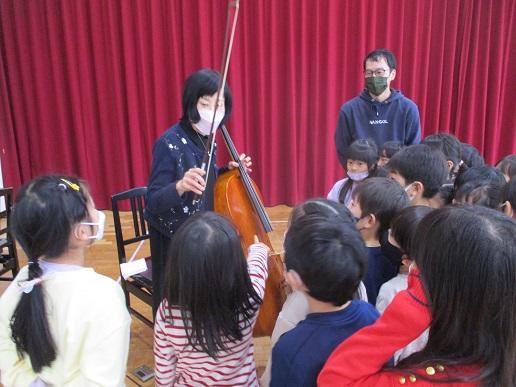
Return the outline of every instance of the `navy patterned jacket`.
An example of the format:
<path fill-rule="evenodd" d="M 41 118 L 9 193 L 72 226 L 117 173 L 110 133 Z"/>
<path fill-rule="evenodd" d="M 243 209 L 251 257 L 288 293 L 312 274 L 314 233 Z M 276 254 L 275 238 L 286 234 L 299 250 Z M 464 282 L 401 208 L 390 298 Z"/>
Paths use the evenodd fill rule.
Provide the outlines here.
<path fill-rule="evenodd" d="M 213 206 L 213 190 L 215 178 L 219 172 L 223 172 L 224 168 L 216 169 L 216 146 L 212 160 L 210 175 L 206 189 L 201 202 L 196 207 L 193 202 L 194 193 L 188 192 L 180 197 L 176 189 L 176 184 L 190 168 L 201 166 L 205 146 L 203 142 L 206 138 L 201 139 L 192 127 L 186 128 L 180 122 L 165 131 L 155 144 L 153 150 L 153 157 L 151 174 L 149 179 L 145 213 L 145 218 L 151 225 L 169 238 L 189 216 L 200 210 L 211 210 Z"/>

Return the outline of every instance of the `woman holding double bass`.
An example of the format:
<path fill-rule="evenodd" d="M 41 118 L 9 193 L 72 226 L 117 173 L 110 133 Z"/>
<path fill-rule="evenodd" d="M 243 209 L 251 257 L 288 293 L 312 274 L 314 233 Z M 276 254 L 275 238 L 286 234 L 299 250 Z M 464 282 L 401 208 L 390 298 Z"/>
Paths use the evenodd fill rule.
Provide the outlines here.
<path fill-rule="evenodd" d="M 272 231 L 272 226 L 265 210 L 258 189 L 248 175 L 251 160 L 243 154 L 239 156 L 226 129 L 222 124 L 226 121 L 231 111 L 231 97 L 226 81 L 233 42 L 238 18 L 239 0 L 229 2 L 221 70 L 222 77 L 212 71 L 210 80 L 218 80 L 217 88 L 209 81 L 210 88 L 196 88 L 194 80 L 210 70 L 203 70 L 191 76 L 186 82 L 183 97 L 183 117 L 180 123 L 166 132 L 157 142 L 154 149 L 154 160 L 147 200 L 147 219 L 151 225 L 151 250 L 153 265 L 154 299 L 154 312 L 161 302 L 161 290 L 164 255 L 172 234 L 187 217 L 198 210 L 210 209 L 213 202 L 215 211 L 222 213 L 230 219 L 238 230 L 244 251 L 251 245 L 256 237 L 272 249 L 267 233 Z M 265 294 L 254 331 L 255 336 L 271 335 L 276 320 L 286 296 L 283 284 L 283 263 L 279 254 L 270 254 L 268 261 L 268 278 L 266 284 Z M 224 169 L 216 169 L 215 164 L 216 154 L 215 133 L 219 126 L 233 161 Z M 160 161 L 161 155 L 168 155 L 168 160 Z M 200 152 L 204 153 L 200 164 Z M 216 187 L 212 186 L 217 177 Z M 191 146 L 190 141 L 195 144 L 196 148 Z M 184 134 L 190 137 L 189 143 Z M 215 193 L 214 201 L 211 197 Z"/>
<path fill-rule="evenodd" d="M 221 75 L 211 69 L 202 69 L 190 75 L 184 84 L 182 100 L 183 113 L 179 122 L 164 132 L 154 145 L 152 167 L 146 201 L 145 217 L 150 226 L 150 238 L 152 262 L 153 290 L 153 312 L 155 313 L 162 299 L 162 287 L 166 253 L 172 236 L 178 228 L 190 215 L 202 210 L 214 210 L 214 199 L 213 195 L 216 177 L 239 166 L 238 162 L 232 161 L 225 167 L 217 168 L 215 147 L 208 170 L 201 169 L 203 158 L 209 145 L 208 141 L 214 113 L 216 107 L 214 127 L 217 128 L 229 119 L 232 107 L 231 93 L 227 85 L 224 89 L 223 97 L 217 101 L 217 93 Z M 241 158 L 246 169 L 252 165 L 250 158 L 242 154 Z M 195 200 L 195 195 L 202 195 L 199 200 Z"/>

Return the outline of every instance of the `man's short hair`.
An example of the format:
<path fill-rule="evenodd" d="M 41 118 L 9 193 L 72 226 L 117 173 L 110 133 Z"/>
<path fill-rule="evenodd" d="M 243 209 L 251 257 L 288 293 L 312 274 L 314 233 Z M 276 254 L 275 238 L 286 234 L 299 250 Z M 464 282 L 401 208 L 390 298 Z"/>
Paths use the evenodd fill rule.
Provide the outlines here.
<path fill-rule="evenodd" d="M 287 269 L 296 271 L 307 288 L 310 296 L 320 301 L 330 303 L 336 306 L 340 306 L 351 300 L 366 270 L 367 262 L 367 251 L 361 236 L 356 228 L 353 220 L 348 211 L 345 216 L 335 214 L 330 216 L 314 213 L 305 214 L 292 223 L 287 232 L 285 239 L 285 261 Z"/>
<path fill-rule="evenodd" d="M 417 181 L 422 183 L 424 188 L 423 197 L 428 199 L 433 197 L 438 191 L 441 185 L 445 183 L 449 173 L 445 156 L 441 151 L 433 149 L 423 143 L 406 147 L 397 153 L 391 158 L 386 167 L 390 171 L 396 172 L 404 178 L 407 185 Z"/>
<path fill-rule="evenodd" d="M 396 69 L 397 65 L 396 59 L 393 53 L 390 51 L 384 48 L 380 49 L 376 49 L 368 54 L 364 60 L 363 65 L 365 71 L 366 66 L 366 62 L 369 60 L 375 61 L 379 61 L 383 58 L 385 59 L 391 71 L 395 69 Z"/>

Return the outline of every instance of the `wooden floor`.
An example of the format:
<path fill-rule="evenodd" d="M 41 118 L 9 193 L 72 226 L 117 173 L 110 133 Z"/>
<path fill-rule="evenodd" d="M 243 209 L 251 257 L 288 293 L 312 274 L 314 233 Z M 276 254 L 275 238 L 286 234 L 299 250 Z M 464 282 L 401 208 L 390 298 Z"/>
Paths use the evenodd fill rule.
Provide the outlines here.
<path fill-rule="evenodd" d="M 143 365 L 153 368 L 153 355 L 152 351 L 153 337 L 152 329 L 133 316 L 131 330 L 131 339 L 126 381 L 128 386 L 151 386 L 155 384 L 153 379 L 143 383 L 132 373 L 136 368 Z M 111 211 L 104 211 L 106 215 L 106 224 L 104 240 L 96 243 L 89 249 L 86 258 L 86 266 L 91 266 L 99 273 L 110 277 L 116 280 L 119 276 L 117 254 L 112 215 Z M 275 251 L 282 252 L 283 238 L 291 208 L 286 206 L 278 206 L 266 209 L 273 224 L 274 231 L 270 235 L 270 239 Z M 255 339 L 255 358 L 259 375 L 263 370 L 270 354 L 270 342 L 269 337 Z M 141 302 L 135 301 L 136 308 L 150 318 L 151 314 L 150 308 Z M 123 227 L 130 227 L 129 213 L 122 214 Z M 137 256 L 142 256 L 149 251 L 149 245 L 144 245 Z M 20 266 L 26 265 L 26 259 L 20 250 Z M 0 295 L 6 283 L 0 282 Z"/>

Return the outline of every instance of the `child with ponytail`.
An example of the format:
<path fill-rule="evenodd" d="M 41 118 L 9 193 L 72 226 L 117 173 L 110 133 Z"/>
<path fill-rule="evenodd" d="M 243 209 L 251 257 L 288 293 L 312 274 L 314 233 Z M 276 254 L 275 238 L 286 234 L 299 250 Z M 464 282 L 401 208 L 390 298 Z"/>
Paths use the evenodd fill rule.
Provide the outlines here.
<path fill-rule="evenodd" d="M 115 281 L 94 272 L 92 268 L 84 267 L 86 250 L 97 240 L 102 239 L 105 217 L 103 213 L 95 209 L 93 201 L 85 184 L 73 177 L 52 175 L 38 177 L 23 187 L 17 195 L 9 226 L 13 235 L 30 260 L 0 298 L 0 382 L 7 386 L 123 386 L 129 345 L 130 317 L 126 308 L 123 293 Z"/>

